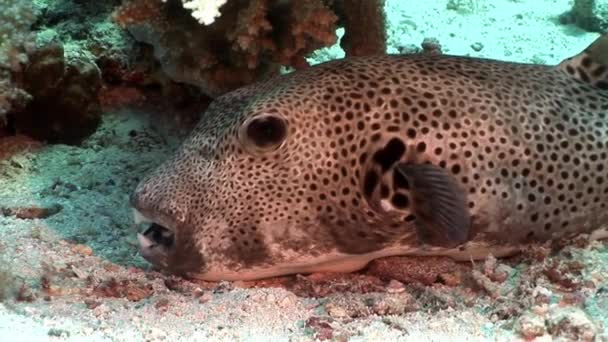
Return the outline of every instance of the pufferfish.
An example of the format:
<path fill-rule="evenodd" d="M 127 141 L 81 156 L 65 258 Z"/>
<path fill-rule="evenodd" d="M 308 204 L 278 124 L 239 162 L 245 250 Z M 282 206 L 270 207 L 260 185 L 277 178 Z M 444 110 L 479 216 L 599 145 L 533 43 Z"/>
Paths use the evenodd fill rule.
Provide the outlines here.
<path fill-rule="evenodd" d="M 460 260 L 512 255 L 531 243 L 597 232 L 608 219 L 608 35 L 603 35 L 582 52 L 553 66 L 517 63 L 460 56 L 425 54 L 367 56 L 331 61 L 237 89 L 214 100 L 175 154 L 140 182 L 130 199 L 137 221 L 153 223 L 139 237 L 141 255 L 151 263 L 169 272 L 203 280 L 250 280 L 297 273 L 326 272 L 352 272 L 363 268 L 373 259 L 396 255 L 445 256 Z"/>

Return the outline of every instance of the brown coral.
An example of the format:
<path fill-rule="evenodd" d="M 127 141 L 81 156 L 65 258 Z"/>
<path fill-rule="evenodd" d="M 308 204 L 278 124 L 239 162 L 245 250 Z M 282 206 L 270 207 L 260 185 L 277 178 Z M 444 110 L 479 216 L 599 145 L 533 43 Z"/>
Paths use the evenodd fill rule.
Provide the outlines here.
<path fill-rule="evenodd" d="M 10 134 L 9 124 L 10 114 L 23 110 L 32 98 L 32 96 L 22 89 L 18 87 L 14 81 L 10 71 L 5 69 L 0 69 L 0 138 Z"/>
<path fill-rule="evenodd" d="M 291 1 L 282 7 L 278 7 L 271 13 L 271 17 L 275 30 L 277 48 L 278 52 L 274 60 L 283 65 L 287 65 L 296 68 L 300 68 L 307 65 L 304 57 L 319 48 L 333 45 L 337 41 L 336 30 L 338 18 L 323 1 Z"/>
<path fill-rule="evenodd" d="M 347 57 L 354 56 L 362 56 L 378 54 L 384 54 L 386 50 L 386 40 L 385 19 L 384 6 L 385 0 L 338 0 L 336 6 L 342 22 L 341 23 L 345 29 L 345 33 L 341 41 L 341 46 L 345 51 Z"/>
<path fill-rule="evenodd" d="M 95 131 L 101 120 L 101 111 L 97 95 L 101 85 L 101 77 L 99 69 L 93 62 L 81 59 L 73 59 L 66 62 L 62 45 L 52 44 L 38 49 L 29 56 L 30 60 L 23 74 L 23 87 L 33 96 L 33 100 L 20 112 L 15 114 L 14 118 L 16 131 L 34 138 L 40 140 L 56 143 L 76 144 Z"/>
<path fill-rule="evenodd" d="M 304 57 L 319 48 L 334 44 L 337 39 L 335 31 L 338 18 L 329 7 L 331 0 L 286 1 L 282 0 L 231 0 L 222 7 L 222 16 L 209 26 L 201 25 L 181 5 L 180 1 L 152 2 L 145 0 L 129 0 L 116 10 L 114 19 L 129 31 L 137 40 L 154 46 L 154 57 L 159 61 L 164 71 L 174 81 L 195 85 L 207 95 L 216 96 L 264 77 L 278 74 L 280 65 L 299 68 L 308 66 Z"/>

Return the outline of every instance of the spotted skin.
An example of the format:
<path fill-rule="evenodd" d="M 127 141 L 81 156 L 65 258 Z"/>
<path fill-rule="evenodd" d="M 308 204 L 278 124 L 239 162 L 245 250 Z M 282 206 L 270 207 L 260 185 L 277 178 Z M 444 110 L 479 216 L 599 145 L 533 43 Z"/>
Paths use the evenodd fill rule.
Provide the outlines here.
<path fill-rule="evenodd" d="M 292 273 L 326 270 L 351 271 L 362 267 L 373 258 L 390 255 L 447 255 L 458 259 L 481 258 L 488 254 L 509 255 L 526 243 L 590 232 L 608 221 L 608 184 L 605 168 L 608 150 L 608 91 L 604 90 L 605 68 L 595 61 L 604 54 L 587 51 L 556 66 L 521 64 L 474 58 L 428 54 L 375 56 L 333 61 L 234 91 L 215 100 L 176 154 L 143 180 L 132 195 L 131 204 L 141 215 L 175 233 L 174 244 L 159 252 L 163 267 L 173 272 L 210 280 L 253 279 Z M 430 245 L 421 237 L 416 198 L 409 180 L 396 170 L 399 165 L 413 165 L 430 164 L 445 170 L 463 196 L 471 221 L 465 235 L 468 241 L 453 248 Z M 260 115 L 269 115 L 286 123 L 286 135 L 271 148 L 259 148 L 244 127 Z"/>

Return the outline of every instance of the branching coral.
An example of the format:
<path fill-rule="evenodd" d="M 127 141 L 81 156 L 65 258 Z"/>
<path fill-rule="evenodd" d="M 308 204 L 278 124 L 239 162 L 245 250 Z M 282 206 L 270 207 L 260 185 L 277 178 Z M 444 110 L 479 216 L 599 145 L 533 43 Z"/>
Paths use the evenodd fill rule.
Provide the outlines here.
<path fill-rule="evenodd" d="M 336 5 L 343 25 L 345 28 L 345 34 L 341 41 L 341 46 L 345 51 L 347 56 L 361 56 L 386 53 L 386 28 L 384 8 L 385 0 L 338 0 Z"/>
<path fill-rule="evenodd" d="M 199 21 L 200 24 L 209 25 L 215 21 L 215 19 L 221 15 L 220 10 L 219 12 L 220 7 L 226 3 L 226 0 L 182 0 L 183 6 L 185 8 L 191 10 L 193 17 Z M 167 0 L 161 0 L 164 2 Z"/>
<path fill-rule="evenodd" d="M 183 5 L 179 0 L 156 1 L 142 0 L 129 0 L 116 10 L 114 18 L 138 40 L 153 46 L 155 57 L 160 63 L 163 69 L 173 80 L 194 85 L 210 96 L 216 96 L 225 92 L 269 75 L 278 74 L 280 65 L 299 68 L 307 66 L 305 57 L 316 49 L 334 44 L 337 40 L 336 31 L 337 17 L 330 7 L 332 0 L 287 1 L 283 0 L 232 0 L 222 5 L 222 15 L 208 26 L 201 25 Z"/>

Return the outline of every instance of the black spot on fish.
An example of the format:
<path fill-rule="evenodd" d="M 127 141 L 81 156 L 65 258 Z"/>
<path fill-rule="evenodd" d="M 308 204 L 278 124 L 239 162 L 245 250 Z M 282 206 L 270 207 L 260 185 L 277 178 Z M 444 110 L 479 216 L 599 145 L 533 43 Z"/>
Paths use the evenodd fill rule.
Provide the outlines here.
<path fill-rule="evenodd" d="M 378 175 L 372 170 L 371 170 L 366 173 L 364 180 L 364 193 L 367 197 L 371 197 L 372 194 L 374 190 L 378 183 L 379 179 Z"/>
<path fill-rule="evenodd" d="M 394 138 L 388 142 L 384 148 L 378 151 L 374 155 L 374 161 L 378 163 L 381 167 L 383 172 L 385 172 L 395 163 L 401 159 L 404 154 L 406 150 L 405 144 L 401 140 Z"/>

